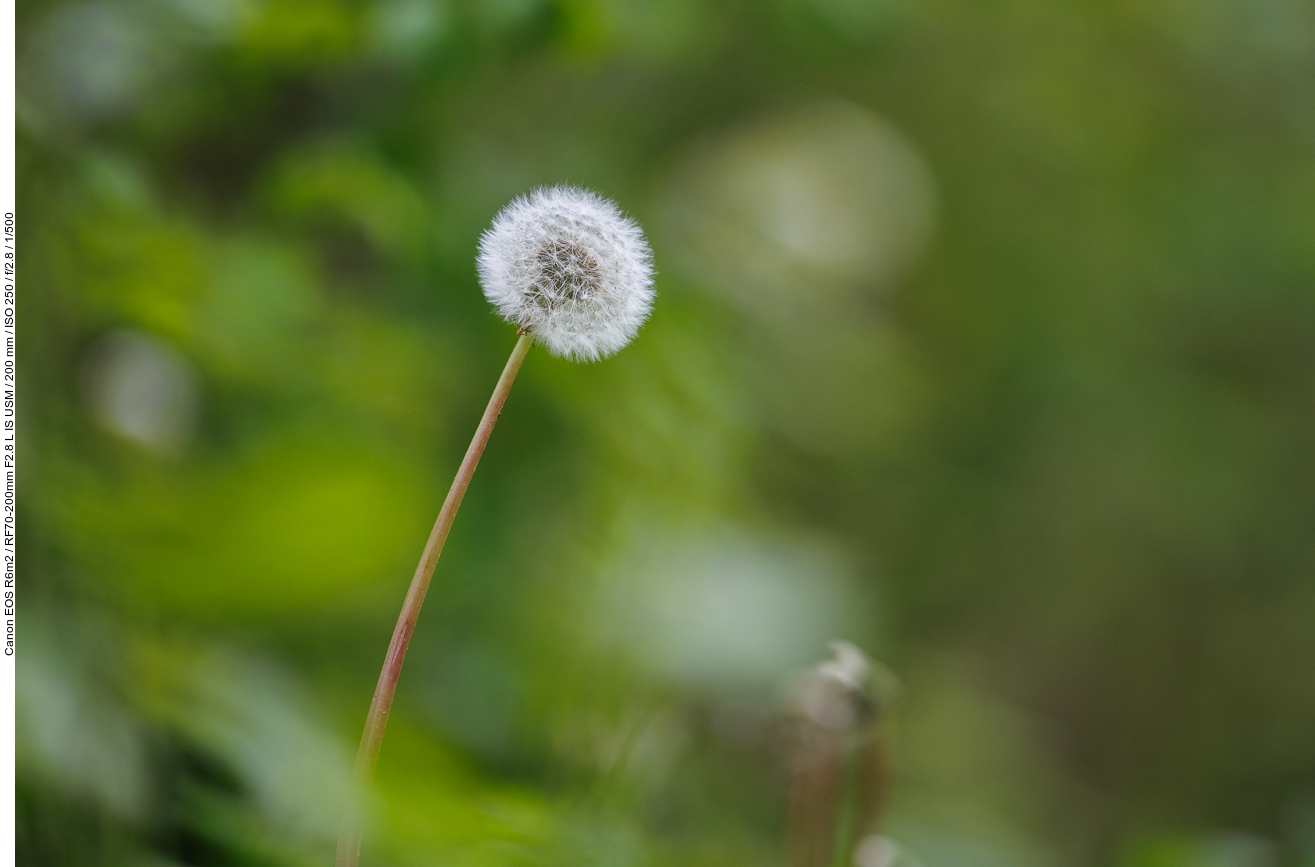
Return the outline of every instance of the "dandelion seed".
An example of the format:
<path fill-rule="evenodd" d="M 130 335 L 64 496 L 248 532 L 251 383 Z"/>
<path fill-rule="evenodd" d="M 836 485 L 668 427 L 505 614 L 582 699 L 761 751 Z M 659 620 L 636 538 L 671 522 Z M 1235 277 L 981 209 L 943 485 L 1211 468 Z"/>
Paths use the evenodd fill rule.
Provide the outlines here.
<path fill-rule="evenodd" d="M 640 228 L 611 202 L 589 191 L 562 186 L 538 190 L 515 200 L 499 213 L 481 239 L 477 264 L 484 293 L 504 318 L 526 331 L 553 354 L 579 361 L 593 361 L 612 355 L 630 342 L 648 316 L 654 299 L 651 252 Z"/>

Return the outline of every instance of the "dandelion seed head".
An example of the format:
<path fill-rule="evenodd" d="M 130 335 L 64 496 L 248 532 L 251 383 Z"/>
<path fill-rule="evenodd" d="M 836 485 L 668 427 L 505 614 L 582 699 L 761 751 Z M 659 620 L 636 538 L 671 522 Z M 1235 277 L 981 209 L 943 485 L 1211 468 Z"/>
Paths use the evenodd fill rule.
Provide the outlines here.
<path fill-rule="evenodd" d="M 508 204 L 481 238 L 477 264 L 483 292 L 504 318 L 528 332 L 553 354 L 579 361 L 593 361 L 612 355 L 630 342 L 650 313 L 654 295 L 651 251 L 638 225 L 623 215 L 615 204 L 587 190 L 561 186 L 537 190 Z"/>

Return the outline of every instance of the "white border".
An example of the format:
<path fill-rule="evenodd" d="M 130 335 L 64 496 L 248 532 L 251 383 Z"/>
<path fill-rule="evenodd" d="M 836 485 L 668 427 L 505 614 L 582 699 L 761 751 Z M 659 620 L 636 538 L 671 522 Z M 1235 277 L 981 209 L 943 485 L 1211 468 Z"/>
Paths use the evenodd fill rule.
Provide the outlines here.
<path fill-rule="evenodd" d="M 15 555 L 13 499 L 5 499 L 3 531 L 1 535 L 4 560 L 0 576 L 4 576 L 3 609 L 0 616 L 0 702 L 0 866 L 16 864 L 15 789 L 15 645 L 13 640 L 15 615 L 14 559 Z M 5 224 L 17 226 L 16 208 L 15 113 L 16 0 L 0 0 L 0 263 L 14 265 L 15 235 L 5 229 Z M 15 471 L 15 416 L 14 387 L 12 377 L 0 383 L 0 392 L 4 392 L 0 447 L 4 468 L 0 472 L 0 487 L 11 498 L 14 490 L 11 473 Z M 14 363 L 14 294 L 16 275 L 14 270 L 0 267 L 0 308 L 3 312 L 0 347 L 0 359 Z M 11 374 L 14 367 L 6 365 L 6 372 Z"/>

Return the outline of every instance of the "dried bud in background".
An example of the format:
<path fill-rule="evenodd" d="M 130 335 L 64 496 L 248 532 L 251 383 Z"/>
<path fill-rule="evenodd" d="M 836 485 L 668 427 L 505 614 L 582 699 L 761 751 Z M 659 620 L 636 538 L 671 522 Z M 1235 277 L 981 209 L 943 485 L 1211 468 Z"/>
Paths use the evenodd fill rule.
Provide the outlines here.
<path fill-rule="evenodd" d="M 889 740 L 882 725 L 896 689 L 894 677 L 869 661 L 857 647 L 845 641 L 832 641 L 833 658 L 811 668 L 791 684 L 788 691 L 792 724 L 788 744 L 788 807 L 787 826 L 789 867 L 825 867 L 848 862 L 858 840 L 874 831 L 887 798 L 890 773 Z"/>

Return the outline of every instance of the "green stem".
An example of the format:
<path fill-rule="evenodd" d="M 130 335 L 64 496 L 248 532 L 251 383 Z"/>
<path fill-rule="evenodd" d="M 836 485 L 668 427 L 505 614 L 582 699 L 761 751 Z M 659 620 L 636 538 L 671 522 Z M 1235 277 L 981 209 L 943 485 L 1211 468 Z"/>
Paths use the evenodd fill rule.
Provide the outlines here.
<path fill-rule="evenodd" d="M 858 810 L 859 742 L 854 733 L 846 731 L 843 735 L 843 762 L 838 816 L 834 832 L 835 836 L 832 857 L 832 867 L 847 867 L 851 862 L 855 828 Z"/>
<path fill-rule="evenodd" d="M 357 791 L 364 795 L 372 782 L 388 717 L 405 656 L 431 578 L 458 509 L 515 378 L 534 339 L 529 334 L 521 334 L 499 380 L 438 516 L 412 580 L 391 640 L 369 710 L 356 761 L 354 774 Z M 345 822 L 339 839 L 335 863 L 336 867 L 357 867 L 361 837 L 361 818 L 358 811 L 352 810 Z"/>

